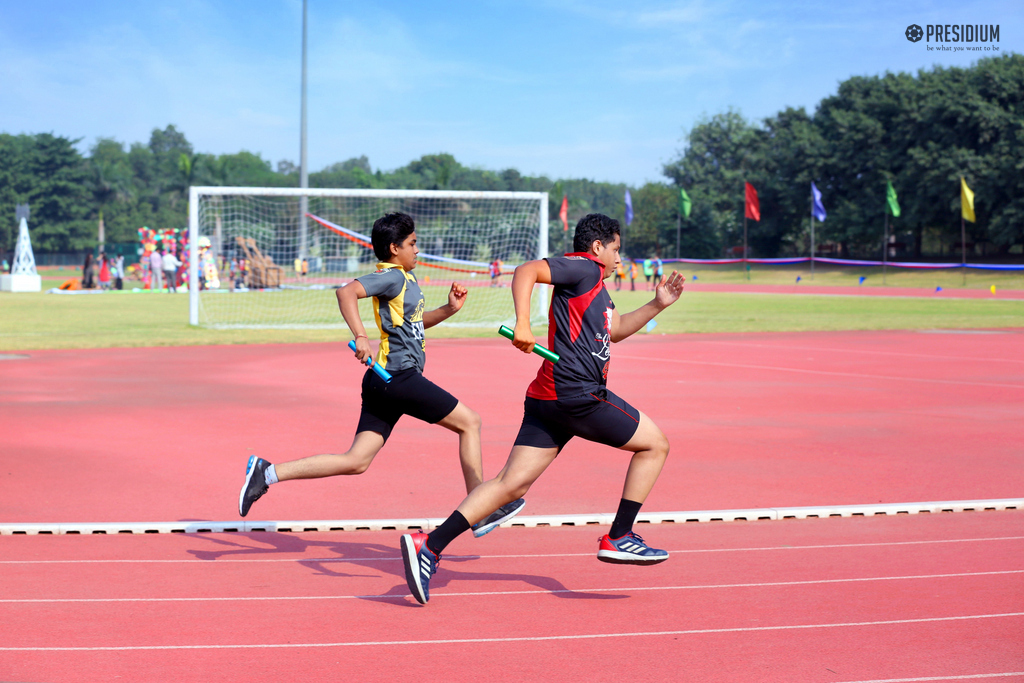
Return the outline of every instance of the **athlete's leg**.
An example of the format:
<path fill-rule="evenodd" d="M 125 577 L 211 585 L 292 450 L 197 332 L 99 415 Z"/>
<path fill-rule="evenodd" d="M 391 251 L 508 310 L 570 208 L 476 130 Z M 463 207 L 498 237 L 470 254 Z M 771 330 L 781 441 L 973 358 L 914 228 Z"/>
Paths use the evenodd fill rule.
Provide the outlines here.
<path fill-rule="evenodd" d="M 274 466 L 278 480 L 319 478 L 340 475 L 355 475 L 364 473 L 384 444 L 384 437 L 379 433 L 372 431 L 359 431 L 355 436 L 350 448 L 344 454 L 320 454 L 288 462 L 279 463 Z"/>
<path fill-rule="evenodd" d="M 481 446 L 481 419 L 478 413 L 459 402 L 453 410 L 441 420 L 437 424 L 457 433 L 459 437 L 459 456 L 465 482 L 467 493 L 474 491 L 483 481 Z"/>
<path fill-rule="evenodd" d="M 651 419 L 640 412 L 640 421 L 636 431 L 627 443 L 620 447 L 623 450 L 632 451 L 633 455 L 626 475 L 622 498 L 642 504 L 652 489 L 665 463 L 669 450 L 668 440 L 663 433 Z"/>
<path fill-rule="evenodd" d="M 502 506 L 523 497 L 533 483 L 556 458 L 559 448 L 539 448 L 517 444 L 513 448 L 505 465 L 495 478 L 482 484 L 472 491 L 457 509 L 471 525 L 476 523 Z"/>

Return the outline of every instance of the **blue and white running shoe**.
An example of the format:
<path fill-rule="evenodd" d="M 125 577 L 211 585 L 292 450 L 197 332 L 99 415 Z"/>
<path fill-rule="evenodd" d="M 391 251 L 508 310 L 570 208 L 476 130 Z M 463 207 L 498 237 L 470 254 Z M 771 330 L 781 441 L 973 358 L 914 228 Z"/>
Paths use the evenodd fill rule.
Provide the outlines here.
<path fill-rule="evenodd" d="M 659 563 L 668 559 L 669 553 L 664 550 L 650 548 L 639 535 L 631 531 L 617 539 L 612 539 L 606 534 L 599 539 L 598 559 L 604 562 L 622 564 L 651 565 Z"/>
<path fill-rule="evenodd" d="M 485 535 L 500 525 L 516 516 L 525 507 L 525 500 L 521 498 L 502 506 L 472 527 L 474 536 L 478 538 Z"/>
<path fill-rule="evenodd" d="M 436 573 L 440 557 L 430 550 L 426 543 L 428 535 L 422 532 L 416 532 L 411 534 L 404 534 L 401 538 L 401 547 L 407 584 L 412 594 L 419 603 L 426 604 L 429 599 L 429 583 L 432 575 Z"/>
<path fill-rule="evenodd" d="M 239 495 L 239 513 L 243 518 L 247 515 L 253 503 L 266 493 L 269 487 L 266 481 L 265 471 L 272 464 L 251 454 L 247 464 L 246 477 Z"/>

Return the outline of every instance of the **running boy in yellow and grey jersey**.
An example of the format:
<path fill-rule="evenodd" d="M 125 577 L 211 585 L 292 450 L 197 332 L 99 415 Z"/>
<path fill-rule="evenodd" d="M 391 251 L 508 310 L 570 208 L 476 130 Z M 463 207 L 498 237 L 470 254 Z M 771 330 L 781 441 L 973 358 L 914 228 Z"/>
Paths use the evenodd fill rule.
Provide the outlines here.
<path fill-rule="evenodd" d="M 425 361 L 425 330 L 443 321 L 460 310 L 467 295 L 467 288 L 457 283 L 452 284 L 446 305 L 425 312 L 423 294 L 413 273 L 419 253 L 413 218 L 403 213 L 389 213 L 374 222 L 371 238 L 375 254 L 380 260 L 376 271 L 360 277 L 336 291 L 340 310 L 355 338 L 357 359 L 362 363 L 372 352 L 358 309 L 358 299 L 372 297 L 375 318 L 380 334 L 380 343 L 375 361 L 393 376 L 387 384 L 372 370 L 365 371 L 362 382 L 362 407 L 353 443 L 346 453 L 316 455 L 275 465 L 254 455 L 249 458 L 245 481 L 239 495 L 239 514 L 246 517 L 252 504 L 265 493 L 270 485 L 284 480 L 362 474 L 385 443 L 403 414 L 452 430 L 459 435 L 459 453 L 467 494 L 482 483 L 480 419 L 478 414 L 423 376 Z M 521 498 L 502 507 L 473 527 L 475 536 L 482 536 L 517 514 L 526 503 Z"/>

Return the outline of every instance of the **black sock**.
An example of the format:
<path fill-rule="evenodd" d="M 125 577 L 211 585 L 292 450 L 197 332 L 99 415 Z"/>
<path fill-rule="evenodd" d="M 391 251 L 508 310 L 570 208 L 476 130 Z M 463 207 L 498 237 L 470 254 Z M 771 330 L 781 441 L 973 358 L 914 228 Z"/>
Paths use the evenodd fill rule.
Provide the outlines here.
<path fill-rule="evenodd" d="M 643 504 L 623 498 L 622 497 L 616 515 L 613 521 L 609 535 L 613 539 L 617 539 L 630 532 L 634 522 Z"/>
<path fill-rule="evenodd" d="M 461 534 L 470 529 L 471 526 L 462 513 L 456 510 L 438 527 L 429 533 L 426 544 L 429 549 L 439 556 L 444 550 L 448 544 Z"/>

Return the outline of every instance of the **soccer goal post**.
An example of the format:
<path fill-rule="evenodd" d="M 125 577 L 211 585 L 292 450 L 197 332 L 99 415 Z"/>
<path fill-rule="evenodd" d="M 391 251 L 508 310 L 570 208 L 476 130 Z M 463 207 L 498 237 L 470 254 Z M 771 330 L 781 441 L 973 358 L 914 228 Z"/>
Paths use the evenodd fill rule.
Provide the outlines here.
<path fill-rule="evenodd" d="M 385 213 L 401 211 L 414 217 L 420 254 L 415 274 L 424 293 L 428 310 L 444 304 L 452 282 L 458 282 L 470 289 L 463 310 L 442 324 L 467 327 L 488 327 L 515 323 L 510 287 L 512 270 L 523 262 L 548 256 L 548 197 L 547 193 L 401 190 L 191 187 L 189 210 L 189 324 L 218 328 L 323 328 L 344 326 L 334 290 L 375 269 L 377 261 L 369 242 L 373 222 Z M 533 322 L 544 323 L 547 311 L 547 286 L 536 286 L 533 298 Z M 374 320 L 369 301 L 361 301 L 362 319 Z"/>

